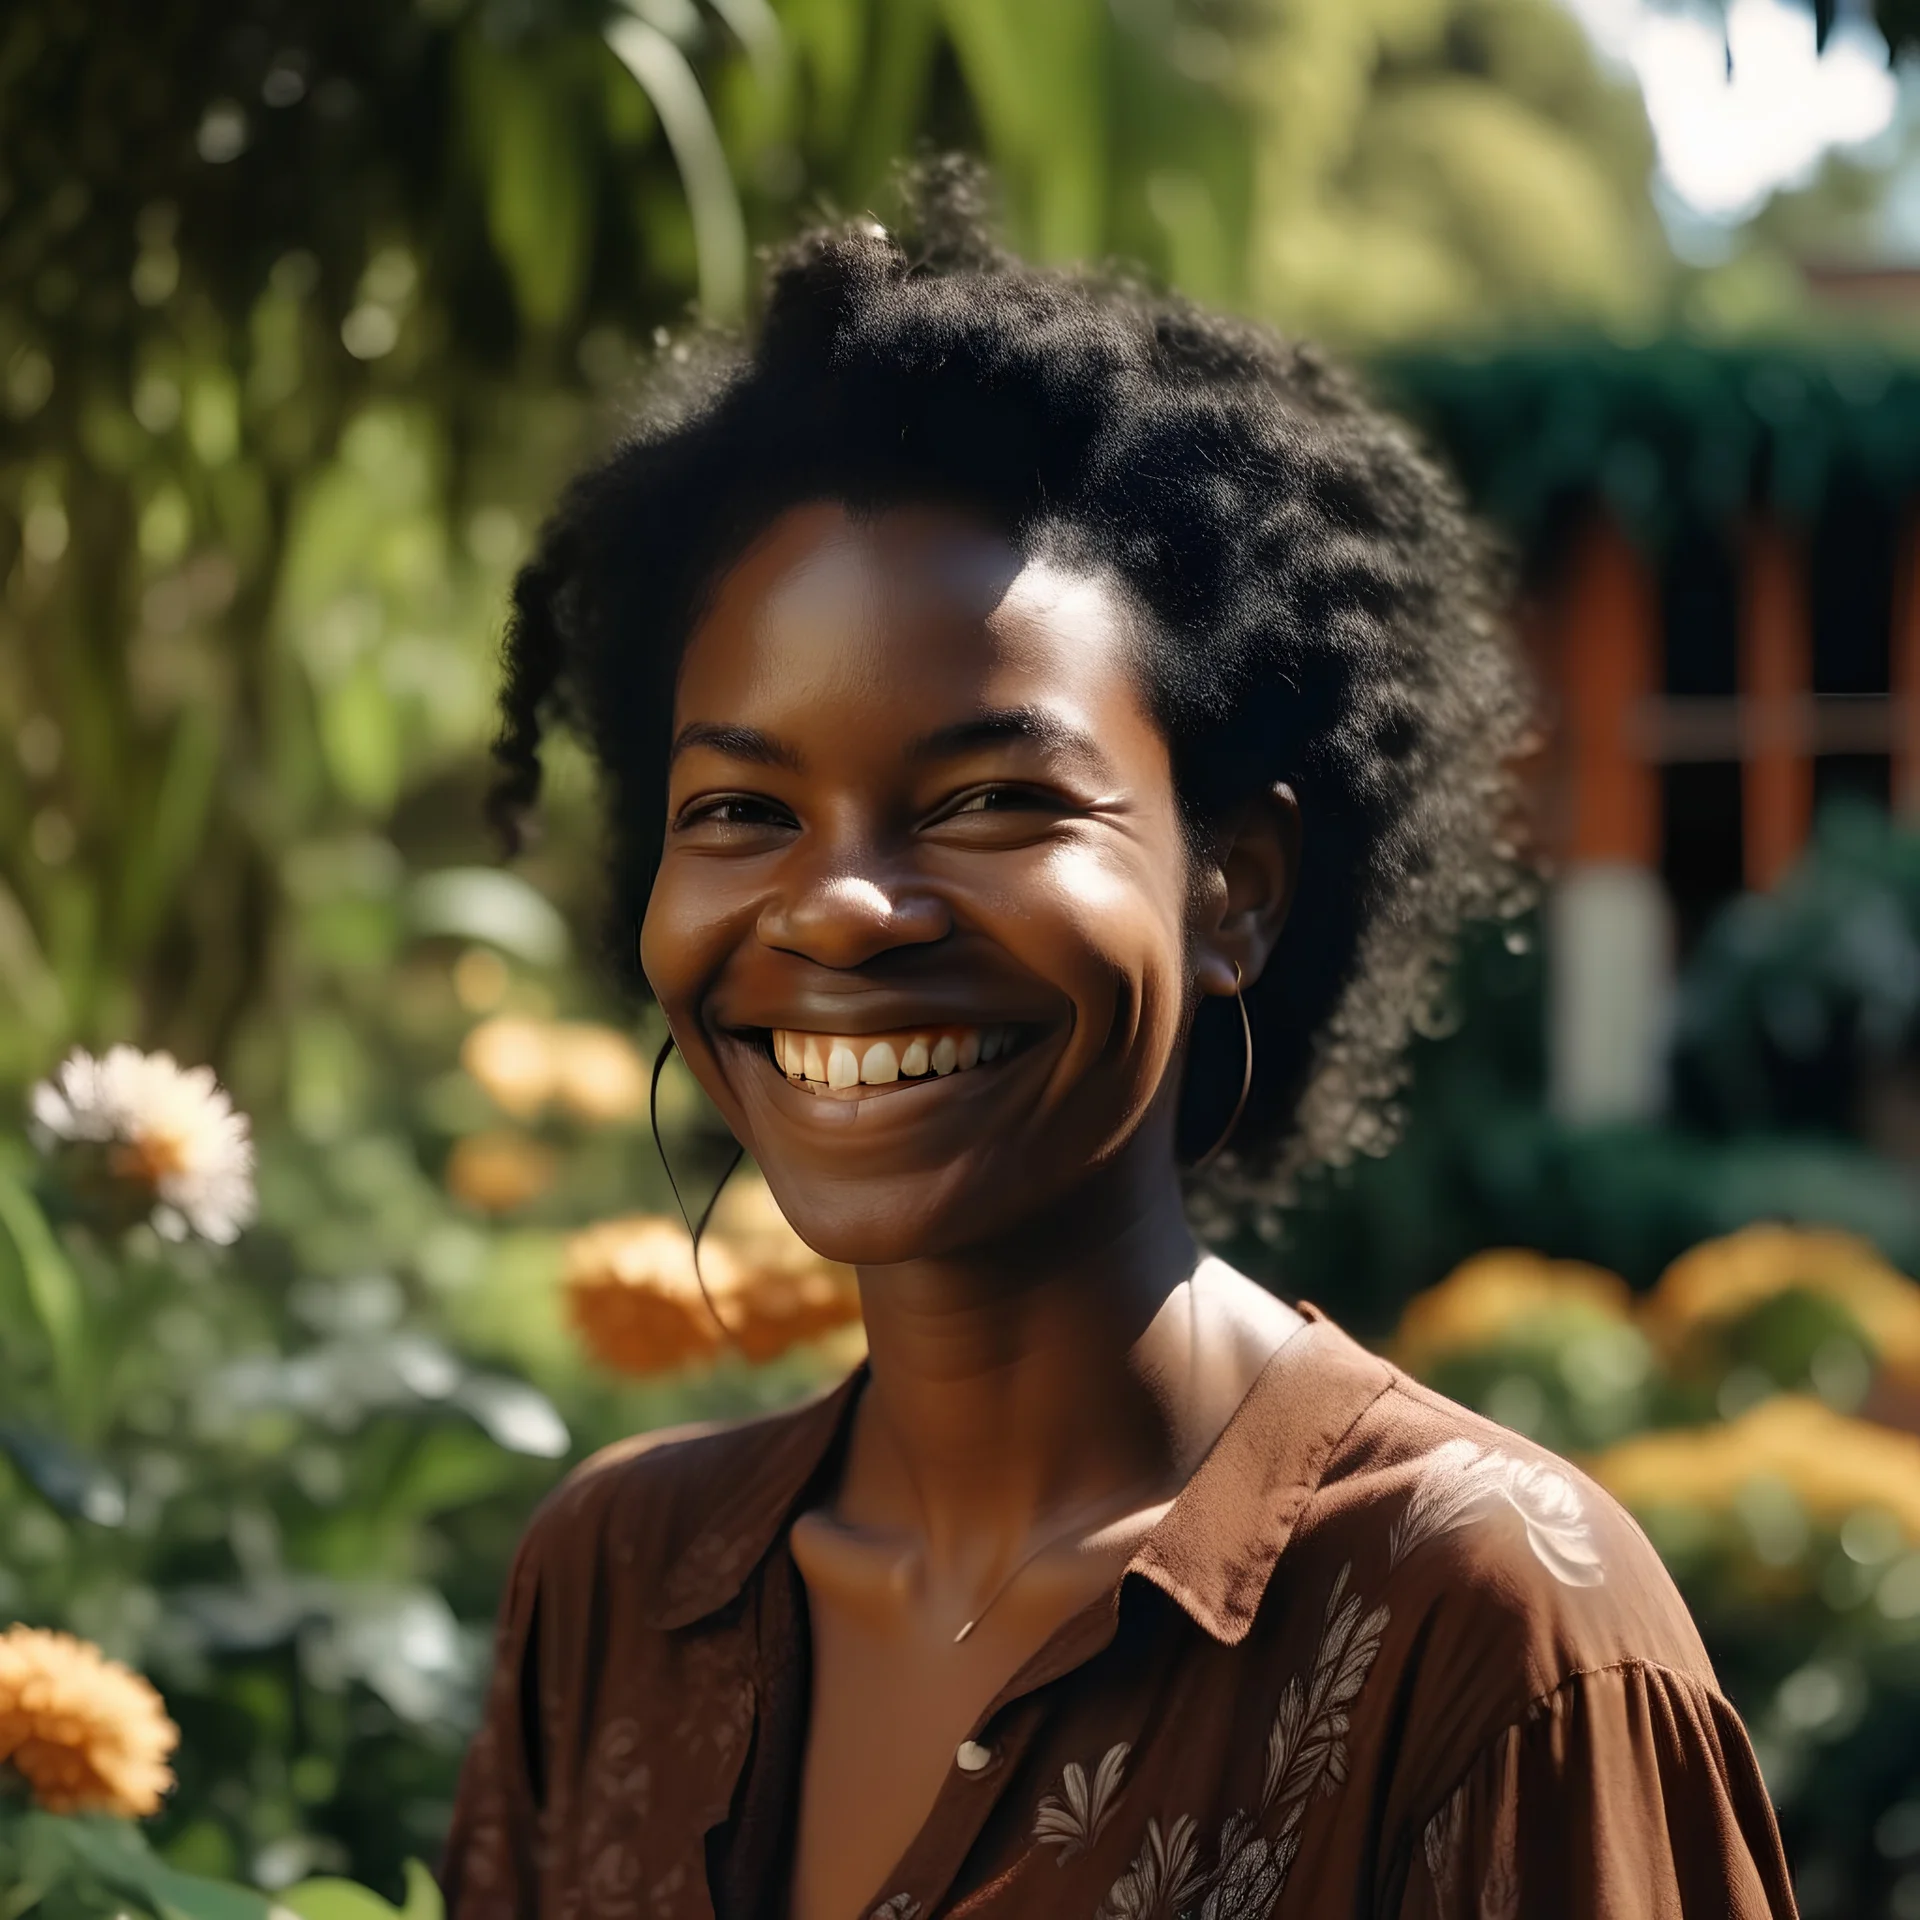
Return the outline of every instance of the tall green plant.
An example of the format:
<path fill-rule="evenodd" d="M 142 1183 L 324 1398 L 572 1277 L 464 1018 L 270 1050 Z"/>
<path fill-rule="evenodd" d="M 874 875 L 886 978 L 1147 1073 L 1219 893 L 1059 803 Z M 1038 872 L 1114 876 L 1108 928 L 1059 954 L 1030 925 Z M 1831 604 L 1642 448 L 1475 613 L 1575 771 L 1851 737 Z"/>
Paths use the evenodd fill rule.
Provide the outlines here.
<path fill-rule="evenodd" d="M 307 988 L 287 931 L 302 844 L 390 825 L 484 738 L 487 655 L 503 569 L 578 443 L 595 390 L 624 381 L 655 328 L 740 315 L 752 241 L 785 230 L 802 210 L 879 201 L 891 161 L 926 136 L 979 143 L 1000 167 L 1017 236 L 1053 257 L 1124 252 L 1231 294 L 1250 150 L 1217 85 L 1168 62 L 1182 25 L 1076 0 L 1035 13 L 997 0 L 745 0 L 383 6 L 110 6 L 87 13 L 25 0 L 0 27 L 0 575 L 0 723 L 17 747 L 0 761 L 0 979 L 18 1017 L 0 1023 L 0 1081 L 21 1082 L 69 1041 L 138 1033 L 220 1061 Z"/>

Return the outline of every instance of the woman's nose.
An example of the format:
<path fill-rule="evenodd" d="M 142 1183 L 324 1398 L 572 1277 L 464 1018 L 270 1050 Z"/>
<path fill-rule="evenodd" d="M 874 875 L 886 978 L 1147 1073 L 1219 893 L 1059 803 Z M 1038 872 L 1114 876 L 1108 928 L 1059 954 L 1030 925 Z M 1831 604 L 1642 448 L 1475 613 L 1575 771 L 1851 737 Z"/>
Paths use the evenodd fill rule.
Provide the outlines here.
<path fill-rule="evenodd" d="M 758 925 L 759 936 L 767 945 L 804 956 L 821 965 L 841 969 L 855 968 L 896 947 L 927 944 L 943 939 L 952 927 L 946 904 L 907 877 L 883 874 L 866 862 L 842 862 L 807 876 L 798 875 L 763 908 Z"/>

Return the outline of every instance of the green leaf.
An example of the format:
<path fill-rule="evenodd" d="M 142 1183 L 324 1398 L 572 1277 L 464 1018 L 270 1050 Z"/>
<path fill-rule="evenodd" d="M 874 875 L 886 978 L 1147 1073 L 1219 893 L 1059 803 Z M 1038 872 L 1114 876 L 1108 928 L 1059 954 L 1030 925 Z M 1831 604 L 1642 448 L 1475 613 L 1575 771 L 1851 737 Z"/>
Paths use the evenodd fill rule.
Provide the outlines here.
<path fill-rule="evenodd" d="M 402 1910 L 403 1920 L 444 1920 L 444 1901 L 439 1886 L 428 1869 L 417 1860 L 409 1859 L 405 1864 L 407 1887 L 406 1904 Z"/>
<path fill-rule="evenodd" d="M 694 227 L 702 309 L 707 321 L 721 326 L 737 322 L 745 306 L 748 254 L 744 217 L 724 149 L 698 80 L 682 52 L 667 35 L 643 19 L 621 16 L 606 27 L 606 43 L 648 95 L 672 150 Z"/>
<path fill-rule="evenodd" d="M 186 1876 L 179 1876 L 155 1886 L 154 1896 L 163 1920 L 270 1920 L 271 1908 L 263 1898 L 245 1889 L 208 1881 L 194 1882 Z"/>
<path fill-rule="evenodd" d="M 1107 8 L 1097 0 L 1050 0 L 1042 7 L 1025 0 L 942 0 L 945 25 L 987 138 L 990 156 L 1020 189 L 1033 247 L 1046 259 L 1084 259 L 1100 253 L 1106 240 L 1107 154 L 1106 102 Z"/>
<path fill-rule="evenodd" d="M 509 52 L 475 29 L 461 44 L 462 101 L 469 143 L 481 172 L 488 232 L 494 248 L 508 272 L 522 319 L 535 332 L 554 333 L 572 316 L 584 290 L 591 259 L 593 178 L 583 132 L 588 119 L 560 62 L 525 45 Z"/>
<path fill-rule="evenodd" d="M 322 743 L 330 770 L 342 795 L 370 813 L 382 814 L 394 803 L 404 774 L 400 716 L 375 660 L 362 660 L 322 696 L 319 718 Z"/>
<path fill-rule="evenodd" d="M 518 1470 L 513 1455 L 475 1427 L 448 1424 L 427 1429 L 395 1472 L 380 1498 L 381 1511 L 390 1518 L 406 1519 L 437 1514 L 488 1496 L 509 1482 Z"/>
<path fill-rule="evenodd" d="M 19 1422 L 0 1420 L 0 1454 L 11 1460 L 23 1477 L 60 1513 L 109 1528 L 124 1524 L 127 1498 L 119 1481 L 97 1462 L 59 1438 Z"/>
<path fill-rule="evenodd" d="M 283 1891 L 278 1897 L 279 1904 L 303 1920 L 394 1920 L 402 1913 L 362 1886 L 339 1878 L 320 1878 Z"/>
<path fill-rule="evenodd" d="M 101 1816 L 43 1817 L 48 1829 L 55 1832 L 73 1859 L 117 1890 L 149 1902 L 169 1920 L 270 1920 L 270 1904 L 265 1896 L 242 1887 L 178 1872 L 155 1855 L 138 1829 L 125 1821 Z"/>
<path fill-rule="evenodd" d="M 73 1400 L 83 1377 L 85 1350 L 84 1301 L 79 1279 L 58 1243 L 38 1205 L 26 1188 L 5 1173 L 0 1174 L 0 1289 L 11 1280 L 47 1340 L 63 1402 Z"/>
<path fill-rule="evenodd" d="M 912 150 L 915 131 L 924 115 L 940 46 L 934 0 L 884 0 L 875 9 L 871 25 L 872 53 L 865 72 L 857 75 L 859 108 L 838 138 L 848 153 L 843 173 L 846 190 L 860 202 L 882 184 L 889 167 L 899 155 Z"/>
<path fill-rule="evenodd" d="M 426 1868 L 416 1859 L 406 1862 L 407 1893 L 404 1907 L 396 1909 L 359 1884 L 331 1877 L 308 1880 L 279 1894 L 277 1905 L 304 1920 L 444 1920 L 444 1902 L 438 1886 Z"/>
<path fill-rule="evenodd" d="M 143 946 L 151 938 L 180 881 L 202 844 L 221 766 L 219 720 L 209 703 L 194 703 L 183 710 L 175 729 L 164 772 L 138 836 L 131 834 L 122 893 L 123 937 L 131 946 Z"/>

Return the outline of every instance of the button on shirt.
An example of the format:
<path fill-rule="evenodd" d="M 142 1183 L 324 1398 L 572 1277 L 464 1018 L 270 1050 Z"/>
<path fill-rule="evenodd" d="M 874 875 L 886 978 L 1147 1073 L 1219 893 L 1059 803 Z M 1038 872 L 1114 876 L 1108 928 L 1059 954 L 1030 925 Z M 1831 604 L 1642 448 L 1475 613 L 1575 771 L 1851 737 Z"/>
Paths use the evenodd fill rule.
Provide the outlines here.
<path fill-rule="evenodd" d="M 1440 1920 L 1514 1916 L 1790 1916 L 1794 1910 L 1772 1811 L 1750 1748 L 1671 1582 L 1634 1522 L 1577 1470 L 1416 1384 L 1316 1315 L 1270 1362 L 1203 1463 L 1106 1596 L 1069 1621 L 1002 1690 L 959 1750 L 923 1826 L 865 1910 L 870 1920 L 1326 1920 L 1330 1915 Z M 633 1441 L 589 1461 L 541 1510 L 522 1545 L 505 1601 L 487 1713 L 464 1772 L 443 1873 L 452 1920 L 775 1920 L 785 1912 L 810 1688 L 805 1595 L 787 1544 L 790 1521 L 831 1491 L 863 1373 L 820 1400 L 752 1423 Z"/>

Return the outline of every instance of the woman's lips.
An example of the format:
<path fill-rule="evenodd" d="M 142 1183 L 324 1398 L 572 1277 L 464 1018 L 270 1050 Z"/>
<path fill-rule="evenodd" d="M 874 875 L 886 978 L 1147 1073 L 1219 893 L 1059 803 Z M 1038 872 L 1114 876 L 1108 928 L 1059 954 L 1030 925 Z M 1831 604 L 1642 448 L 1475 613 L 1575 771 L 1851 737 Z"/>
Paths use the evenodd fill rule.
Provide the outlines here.
<path fill-rule="evenodd" d="M 769 1037 L 773 1060 L 790 1081 L 817 1091 L 842 1091 L 859 1086 L 882 1086 L 905 1080 L 940 1078 L 988 1064 L 1016 1050 L 1024 1030 L 1011 1025 L 924 1025 L 888 1032 L 853 1035 L 784 1028 L 771 1029 Z"/>

